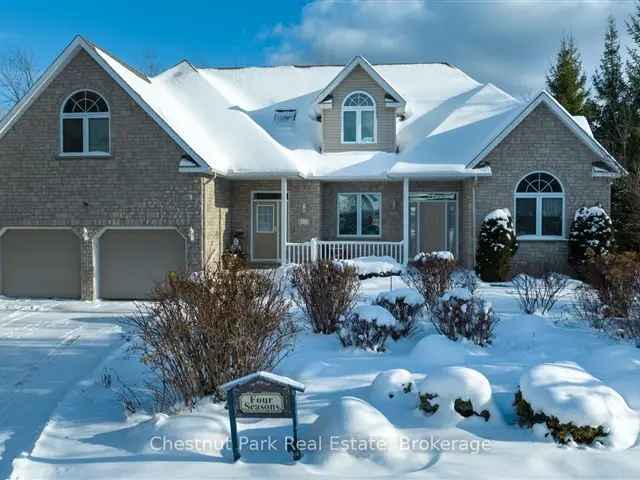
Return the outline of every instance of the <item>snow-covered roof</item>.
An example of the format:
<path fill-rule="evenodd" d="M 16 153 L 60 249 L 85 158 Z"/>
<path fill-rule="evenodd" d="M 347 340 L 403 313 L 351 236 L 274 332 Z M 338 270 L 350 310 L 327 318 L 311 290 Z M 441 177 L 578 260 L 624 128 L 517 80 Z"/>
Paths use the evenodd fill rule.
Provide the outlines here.
<path fill-rule="evenodd" d="M 480 161 L 495 145 L 495 141 L 530 108 L 531 104 L 517 100 L 492 84 L 480 84 L 454 66 L 442 63 L 370 65 L 363 57 L 357 57 L 347 66 L 299 66 L 224 68 L 197 68 L 185 61 L 154 77 L 147 78 L 102 49 L 78 36 L 43 76 L 42 85 L 80 48 L 84 48 L 178 143 L 194 162 L 181 161 L 181 171 L 198 172 L 212 171 L 231 177 L 296 176 L 321 179 L 437 178 L 458 178 L 491 175 L 490 167 L 480 165 Z M 397 152 L 359 152 L 321 153 L 321 127 L 315 106 L 318 99 L 352 65 L 365 65 L 402 107 L 404 114 L 397 121 Z M 570 121 L 581 131 L 605 162 L 615 167 L 615 162 L 593 138 L 587 122 L 569 116 Z M 27 97 L 0 124 L 0 138 L 29 102 Z M 276 118 L 279 111 L 296 112 L 294 121 L 281 122 Z"/>
<path fill-rule="evenodd" d="M 256 379 L 261 379 L 283 386 L 289 386 L 295 390 L 303 392 L 305 388 L 304 384 L 283 376 L 263 371 L 256 372 L 226 383 L 220 386 L 220 389 L 227 391 Z"/>

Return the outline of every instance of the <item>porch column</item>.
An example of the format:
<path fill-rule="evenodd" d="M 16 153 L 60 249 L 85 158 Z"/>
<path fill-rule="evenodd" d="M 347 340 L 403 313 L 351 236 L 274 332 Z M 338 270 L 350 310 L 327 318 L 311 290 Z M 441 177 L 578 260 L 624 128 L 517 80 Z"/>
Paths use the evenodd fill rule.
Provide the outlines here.
<path fill-rule="evenodd" d="M 288 210 L 287 187 L 287 181 L 286 177 L 281 177 L 281 206 L 280 210 L 281 214 L 280 224 L 281 224 L 280 248 L 281 264 L 284 265 L 287 263 L 286 246 L 288 235 Z"/>
<path fill-rule="evenodd" d="M 409 178 L 405 177 L 403 180 L 403 264 L 406 265 L 408 264 L 409 256 L 409 195 L 410 190 L 409 185 Z"/>

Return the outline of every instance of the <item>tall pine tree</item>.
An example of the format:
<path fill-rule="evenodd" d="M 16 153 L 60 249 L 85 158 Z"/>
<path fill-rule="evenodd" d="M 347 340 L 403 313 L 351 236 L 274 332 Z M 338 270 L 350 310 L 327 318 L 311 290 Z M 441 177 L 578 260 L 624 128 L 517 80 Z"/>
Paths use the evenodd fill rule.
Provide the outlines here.
<path fill-rule="evenodd" d="M 564 106 L 572 115 L 580 115 L 589 116 L 589 104 L 588 100 L 590 91 L 587 87 L 587 77 L 584 72 L 581 57 L 575 44 L 573 37 L 570 35 L 561 40 L 560 48 L 556 56 L 555 62 L 550 68 L 546 76 L 546 81 L 548 89 L 558 102 Z"/>
<path fill-rule="evenodd" d="M 626 24 L 628 33 L 631 39 L 631 45 L 628 49 L 629 58 L 626 64 L 626 70 L 628 85 L 628 102 L 631 109 L 632 122 L 633 126 L 631 133 L 630 143 L 627 153 L 627 169 L 637 172 L 640 170 L 640 0 L 636 4 L 635 12 L 630 15 Z"/>
<path fill-rule="evenodd" d="M 627 86 L 623 72 L 623 65 L 620 52 L 620 45 L 618 33 L 614 18 L 610 16 L 608 20 L 608 27 L 605 35 L 604 48 L 599 67 L 593 77 L 593 83 L 596 95 L 597 112 L 595 118 L 595 134 L 598 139 L 613 155 L 624 163 L 626 158 L 627 145 L 631 129 L 631 110 L 627 104 L 628 97 Z"/>

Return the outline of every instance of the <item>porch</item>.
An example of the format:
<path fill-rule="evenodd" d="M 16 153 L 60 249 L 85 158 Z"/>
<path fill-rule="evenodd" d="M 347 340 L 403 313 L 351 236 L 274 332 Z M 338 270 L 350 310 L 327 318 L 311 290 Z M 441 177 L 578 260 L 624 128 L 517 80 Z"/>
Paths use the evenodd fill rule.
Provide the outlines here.
<path fill-rule="evenodd" d="M 419 251 L 449 250 L 466 265 L 472 263 L 472 199 L 473 181 L 450 180 L 430 181 L 409 179 L 367 182 L 308 181 L 297 178 L 283 178 L 276 180 L 236 181 L 231 193 L 234 204 L 231 212 L 233 236 L 240 232 L 245 250 L 253 265 L 298 263 L 323 259 L 345 259 L 368 256 L 387 256 L 404 265 Z"/>

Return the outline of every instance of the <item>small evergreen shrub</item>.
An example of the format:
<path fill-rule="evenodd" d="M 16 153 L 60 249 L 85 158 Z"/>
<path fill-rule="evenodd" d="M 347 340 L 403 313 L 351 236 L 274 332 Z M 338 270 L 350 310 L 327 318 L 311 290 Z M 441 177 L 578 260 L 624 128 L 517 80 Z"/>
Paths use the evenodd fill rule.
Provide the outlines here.
<path fill-rule="evenodd" d="M 342 317 L 348 314 L 355 304 L 360 284 L 356 270 L 352 267 L 331 261 L 321 260 L 314 262 L 309 262 L 294 267 L 291 273 L 291 279 L 294 289 L 293 301 L 303 311 L 311 326 L 314 333 L 331 334 L 335 333 Z"/>
<path fill-rule="evenodd" d="M 425 299 L 421 294 L 412 289 L 399 289 L 380 293 L 376 299 L 375 304 L 389 311 L 397 321 L 398 325 L 392 332 L 392 338 L 397 341 L 399 338 L 409 336 L 414 332 L 416 323 L 425 305 Z"/>
<path fill-rule="evenodd" d="M 487 214 L 481 225 L 476 257 L 477 261 L 476 270 L 482 280 L 490 282 L 507 280 L 511 267 L 511 260 L 517 251 L 518 245 L 512 218 L 508 209 L 499 209 Z"/>
<path fill-rule="evenodd" d="M 610 253 L 614 243 L 614 232 L 612 220 L 600 206 L 579 208 L 576 212 L 570 229 L 568 246 L 569 248 L 569 263 L 575 268 L 579 270 L 589 259 L 601 257 Z"/>
<path fill-rule="evenodd" d="M 395 320 L 391 314 L 382 307 L 369 305 L 365 305 L 357 308 L 341 322 L 337 331 L 338 336 L 341 343 L 344 347 L 355 347 L 365 350 L 381 352 L 386 350 L 385 346 L 387 339 L 391 336 L 397 325 Z"/>
<path fill-rule="evenodd" d="M 567 423 L 561 423 L 557 417 L 552 416 L 548 416 L 543 412 L 536 412 L 524 398 L 520 390 L 517 390 L 513 404 L 516 409 L 516 413 L 518 417 L 518 424 L 522 427 L 532 428 L 536 424 L 545 424 L 550 433 L 555 441 L 561 444 L 567 444 L 572 440 L 578 444 L 592 445 L 594 442 L 608 435 L 602 426 L 593 427 L 591 426 L 578 426 L 571 422 Z"/>
<path fill-rule="evenodd" d="M 429 253 L 419 253 L 409 264 L 407 268 L 406 279 L 407 283 L 414 287 L 423 297 L 427 306 L 432 307 L 443 293 L 450 289 L 452 285 L 452 275 L 456 268 L 456 263 L 453 255 L 449 252 L 433 252 Z"/>
<path fill-rule="evenodd" d="M 442 295 L 431 311 L 431 320 L 437 331 L 455 342 L 461 338 L 465 338 L 480 346 L 484 346 L 490 343 L 493 336 L 494 329 L 499 319 L 490 305 L 480 298 L 474 296 L 466 289 L 458 288 Z"/>
<path fill-rule="evenodd" d="M 464 400 L 461 398 L 454 399 L 454 410 L 463 417 L 468 418 L 474 416 L 482 417 L 485 421 L 489 421 L 491 416 L 489 411 L 485 409 L 478 413 L 474 409 L 471 400 Z M 419 408 L 427 414 L 432 415 L 438 411 L 440 405 L 434 402 L 438 397 L 438 395 L 425 392 L 420 394 L 419 397 L 420 401 Z"/>

